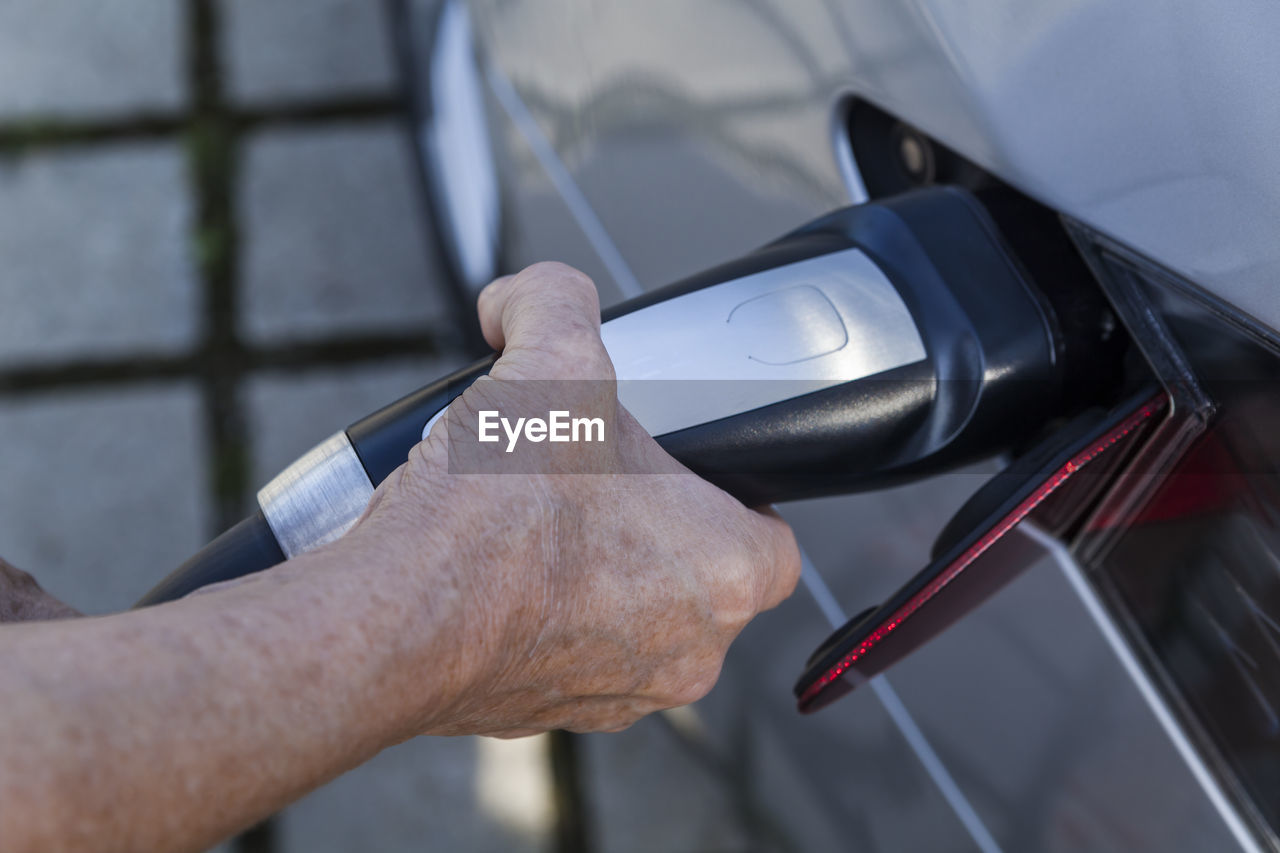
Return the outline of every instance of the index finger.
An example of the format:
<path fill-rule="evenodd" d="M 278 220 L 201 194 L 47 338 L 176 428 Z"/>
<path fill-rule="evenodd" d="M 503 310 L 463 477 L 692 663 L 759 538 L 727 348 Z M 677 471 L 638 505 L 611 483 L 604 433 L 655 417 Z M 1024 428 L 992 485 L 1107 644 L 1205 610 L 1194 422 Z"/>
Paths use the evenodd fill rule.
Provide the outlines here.
<path fill-rule="evenodd" d="M 516 275 L 498 279 L 481 292 L 477 303 L 481 326 L 487 342 L 504 353 L 491 373 L 504 371 L 502 365 L 512 366 L 512 356 L 532 357 L 541 378 L 581 378 L 586 367 L 588 375 L 598 375 L 607 358 L 600 340 L 600 305 L 594 283 L 584 274 L 567 265 L 551 262 L 532 265 Z"/>

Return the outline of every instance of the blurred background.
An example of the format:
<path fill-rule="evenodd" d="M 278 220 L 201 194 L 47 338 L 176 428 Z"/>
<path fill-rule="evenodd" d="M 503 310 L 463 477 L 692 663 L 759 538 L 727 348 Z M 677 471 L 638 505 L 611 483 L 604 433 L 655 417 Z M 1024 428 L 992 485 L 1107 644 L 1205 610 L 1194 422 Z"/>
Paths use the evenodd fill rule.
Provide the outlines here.
<path fill-rule="evenodd" d="M 0 456 L 0 552 L 69 603 L 92 614 L 127 608 L 158 579 L 248 510 L 258 487 L 317 440 L 468 359 L 474 346 L 467 265 L 447 255 L 446 188 L 418 158 L 438 3 L 384 4 L 365 0 L 0 0 Z M 753 625 L 731 652 L 720 686 L 699 705 L 647 719 L 620 736 L 416 740 L 383 753 L 220 851 L 603 851 L 992 850 L 1223 849 L 1220 826 L 1062 577 L 1040 566 L 893 674 L 898 694 L 860 692 L 813 719 L 794 714 L 789 686 L 830 626 L 806 591 Z M 856 23 L 821 4 L 523 3 L 478 3 L 482 29 L 509 77 L 485 77 L 484 108 L 501 179 L 502 214 L 489 223 L 501 272 L 541 259 L 566 260 L 595 276 L 606 302 L 732 257 L 848 199 L 828 138 L 829 107 L 842 67 L 820 59 Z M 787 514 L 848 613 L 879 599 L 924 564 L 933 535 L 985 476 L 985 468 L 886 493 L 789 507 Z M 764 58 L 782 71 L 766 82 L 754 75 Z"/>

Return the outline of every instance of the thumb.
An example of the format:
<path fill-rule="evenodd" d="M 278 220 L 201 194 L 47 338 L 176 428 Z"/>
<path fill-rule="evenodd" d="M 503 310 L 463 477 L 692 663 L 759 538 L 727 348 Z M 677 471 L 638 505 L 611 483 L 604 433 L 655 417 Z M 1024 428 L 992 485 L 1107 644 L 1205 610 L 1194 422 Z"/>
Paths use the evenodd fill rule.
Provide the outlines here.
<path fill-rule="evenodd" d="M 499 279 L 487 286 L 479 295 L 478 308 L 481 327 L 487 341 L 503 353 L 489 374 L 495 378 L 534 378 L 553 379 L 612 378 L 612 368 L 600 338 L 600 311 L 598 295 L 590 278 L 569 266 L 553 262 L 535 264 L 515 275 Z"/>

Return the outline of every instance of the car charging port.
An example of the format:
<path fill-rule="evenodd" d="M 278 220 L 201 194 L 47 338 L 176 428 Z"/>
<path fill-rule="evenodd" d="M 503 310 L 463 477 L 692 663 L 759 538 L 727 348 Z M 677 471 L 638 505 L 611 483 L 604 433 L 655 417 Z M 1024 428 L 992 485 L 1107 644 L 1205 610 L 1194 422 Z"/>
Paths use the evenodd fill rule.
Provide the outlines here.
<path fill-rule="evenodd" d="M 866 99 L 851 96 L 843 108 L 843 132 L 847 135 L 848 155 L 862 188 L 872 201 L 931 186 L 959 186 L 974 194 L 998 228 L 1003 242 L 1034 285 L 1055 326 L 1058 355 L 1066 370 L 1063 379 L 1064 409 L 1073 411 L 1089 405 L 1114 405 L 1127 392 L 1152 379 L 1150 371 L 1132 350 L 1131 341 L 1107 298 L 1074 243 L 1057 212 L 1035 200 L 911 124 L 896 117 Z"/>
<path fill-rule="evenodd" d="M 920 131 L 866 101 L 854 100 L 847 107 L 849 143 L 862 186 L 873 199 L 893 199 L 942 185 L 964 187 L 989 216 L 1011 258 L 1025 276 L 1051 330 L 1056 380 L 1054 411 L 1009 448 L 1006 466 L 968 501 L 938 535 L 930 563 L 880 606 L 865 609 L 834 633 L 813 654 L 795 688 L 799 707 L 804 713 L 820 709 L 931 640 L 1022 572 L 1033 560 L 1018 547 L 1022 539 L 1005 535 L 1029 517 L 1050 535 L 1071 538 L 1168 410 L 1169 400 L 1140 356 L 1057 214 Z"/>

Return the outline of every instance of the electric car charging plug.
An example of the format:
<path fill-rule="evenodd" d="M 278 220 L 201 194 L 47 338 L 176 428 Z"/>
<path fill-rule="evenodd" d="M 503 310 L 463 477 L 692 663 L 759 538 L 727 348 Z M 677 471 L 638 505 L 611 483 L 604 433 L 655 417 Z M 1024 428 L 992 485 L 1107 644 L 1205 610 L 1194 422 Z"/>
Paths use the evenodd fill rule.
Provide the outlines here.
<path fill-rule="evenodd" d="M 1069 414 L 1063 391 L 1071 366 L 1061 362 L 1061 328 L 1053 310 L 1013 257 L 983 206 L 965 190 L 938 187 L 833 212 L 748 255 L 604 312 L 601 334 L 617 374 L 619 400 L 671 455 L 749 505 L 876 489 L 931 475 L 1023 444 L 1054 419 Z M 140 606 L 174 599 L 204 585 L 258 571 L 340 537 L 363 512 L 376 485 L 400 465 L 449 403 L 493 365 L 493 356 L 433 383 L 337 433 L 292 464 L 258 493 L 259 511 L 222 535 L 148 593 Z"/>

